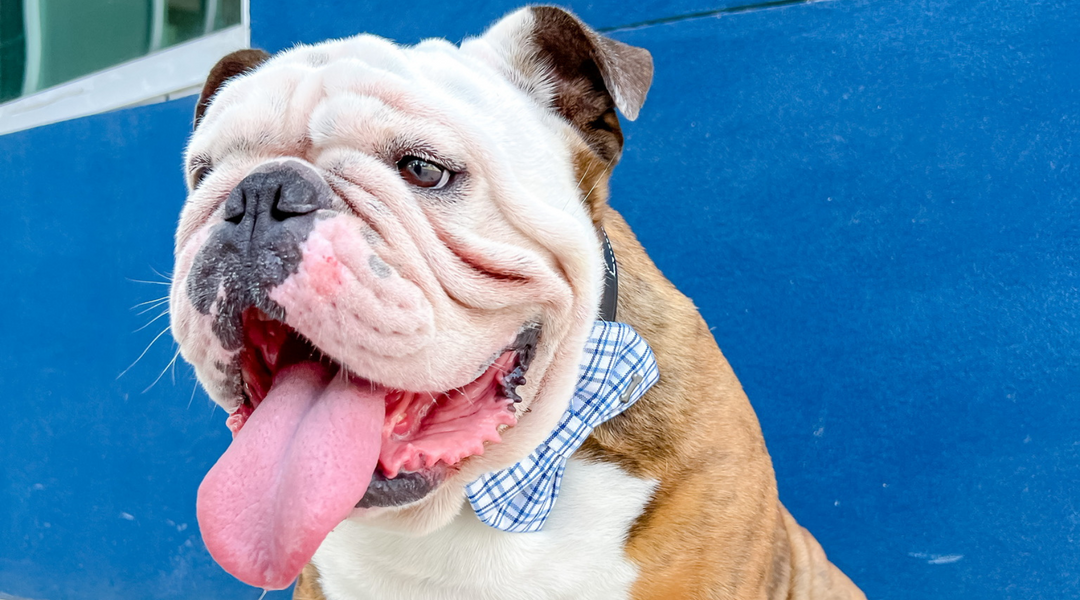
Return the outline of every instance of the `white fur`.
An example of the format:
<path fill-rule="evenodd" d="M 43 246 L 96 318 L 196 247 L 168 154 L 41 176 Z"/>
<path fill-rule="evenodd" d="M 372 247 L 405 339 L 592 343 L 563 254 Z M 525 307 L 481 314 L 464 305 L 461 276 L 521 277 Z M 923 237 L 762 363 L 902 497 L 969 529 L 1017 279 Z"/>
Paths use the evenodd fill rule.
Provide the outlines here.
<path fill-rule="evenodd" d="M 623 548 L 628 530 L 654 492 L 655 482 L 632 477 L 614 464 L 569 460 L 558 501 L 543 531 L 535 533 L 506 533 L 481 523 L 467 504 L 449 525 L 425 536 L 416 536 L 345 521 L 328 536 L 313 560 L 320 573 L 321 587 L 328 600 L 537 600 L 545 599 L 612 600 L 626 599 L 638 570 L 625 556 Z"/>
<path fill-rule="evenodd" d="M 383 240 L 374 251 L 433 306 L 430 342 L 381 365 L 340 352 L 335 357 L 359 376 L 413 390 L 450 389 L 467 383 L 492 355 L 503 349 L 523 323 L 537 320 L 544 330 L 521 394 L 520 421 L 482 454 L 462 461 L 453 477 L 422 501 L 404 508 L 368 511 L 363 517 L 376 524 L 420 533 L 436 529 L 452 519 L 464 485 L 484 473 L 506 467 L 523 458 L 545 438 L 561 416 L 574 389 L 581 350 L 596 314 L 604 271 L 599 239 L 581 195 L 573 160 L 574 143 L 580 143 L 568 122 L 550 109 L 539 73 L 530 73 L 525 91 L 513 77 L 530 52 L 521 45 L 532 22 L 526 9 L 485 36 L 466 41 L 460 48 L 434 39 L 409 48 L 367 35 L 294 48 L 274 57 L 254 71 L 229 81 L 218 91 L 188 145 L 188 162 L 214 165 L 210 175 L 189 195 L 177 233 L 177 267 L 170 307 L 172 327 L 184 357 L 194 365 L 212 399 L 228 409 L 236 406 L 235 382 L 225 379 L 216 365 L 230 363 L 234 353 L 225 352 L 211 332 L 212 319 L 197 312 L 187 296 L 186 277 L 208 231 L 222 221 L 224 200 L 252 169 L 283 158 L 300 161 L 337 182 L 333 209 L 356 223 L 358 245 L 367 223 L 376 225 Z M 432 147 L 442 158 L 466 166 L 468 186 L 452 201 L 427 200 L 403 181 L 387 149 L 402 141 Z M 502 283 L 477 276 L 451 251 L 449 241 L 525 279 L 525 284 Z M 340 329 L 332 318 L 313 325 L 288 322 L 320 348 Z M 283 305 L 293 322 L 304 306 Z"/>
<path fill-rule="evenodd" d="M 170 303 L 173 332 L 213 399 L 224 406 L 235 406 L 235 390 L 217 367 L 232 360 L 212 335 L 211 318 L 197 312 L 185 293 L 188 272 L 210 229 L 222 221 L 224 200 L 241 180 L 260 165 L 285 158 L 300 161 L 336 183 L 333 210 L 356 223 L 356 241 L 391 267 L 431 303 L 432 342 L 383 366 L 339 353 L 338 358 L 357 375 L 409 389 L 450 389 L 474 376 L 484 358 L 506 346 L 505 330 L 536 318 L 544 330 L 522 394 L 519 423 L 483 452 L 462 462 L 453 476 L 423 500 L 402 508 L 360 510 L 331 533 L 314 558 L 328 599 L 460 599 L 626 598 L 637 573 L 622 549 L 627 532 L 651 495 L 655 483 L 633 478 L 612 465 L 570 461 L 558 503 L 542 533 L 504 533 L 481 524 L 463 501 L 464 486 L 481 474 L 509 466 L 528 455 L 553 428 L 574 391 L 582 345 L 596 316 L 604 270 L 599 240 L 580 188 L 572 153 L 581 142 L 570 125 L 550 107 L 553 85 L 527 38 L 533 24 L 531 12 L 522 9 L 484 35 L 455 46 L 440 40 L 403 48 L 373 36 L 359 36 L 285 51 L 249 74 L 231 80 L 215 96 L 187 149 L 188 164 L 213 165 L 210 175 L 189 195 L 176 236 L 177 276 Z M 428 199 L 403 182 L 390 151 L 398 144 L 419 144 L 450 162 L 464 165 L 468 184 L 451 202 Z M 481 279 L 452 254 L 449 242 L 524 278 L 522 286 Z M 339 328 L 331 317 L 295 328 L 322 348 Z M 292 319 L 304 308 L 279 299 Z M 481 358 L 466 356 L 465 346 L 486 351 Z M 436 376 L 456 373 L 457 382 L 435 382 Z M 379 241 L 363 237 L 366 229 L 378 230 Z"/>

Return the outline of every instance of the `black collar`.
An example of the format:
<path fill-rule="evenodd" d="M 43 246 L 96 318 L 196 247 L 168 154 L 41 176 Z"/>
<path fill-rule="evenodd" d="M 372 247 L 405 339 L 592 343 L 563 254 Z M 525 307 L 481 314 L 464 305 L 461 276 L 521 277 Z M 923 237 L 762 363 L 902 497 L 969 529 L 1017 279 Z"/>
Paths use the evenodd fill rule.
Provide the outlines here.
<path fill-rule="evenodd" d="M 605 264 L 605 275 L 603 295 L 601 299 L 599 317 L 605 321 L 615 321 L 618 298 L 618 268 L 613 249 L 605 231 L 601 226 L 600 231 L 603 243 L 603 253 Z"/>

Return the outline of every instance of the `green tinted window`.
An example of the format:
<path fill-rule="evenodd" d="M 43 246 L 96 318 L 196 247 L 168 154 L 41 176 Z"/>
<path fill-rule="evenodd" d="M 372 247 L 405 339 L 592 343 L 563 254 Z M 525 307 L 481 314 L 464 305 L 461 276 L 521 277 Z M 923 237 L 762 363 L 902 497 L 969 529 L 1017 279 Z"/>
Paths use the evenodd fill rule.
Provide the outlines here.
<path fill-rule="evenodd" d="M 32 93 L 210 33 L 241 23 L 241 0 L 0 0 L 0 102 Z"/>

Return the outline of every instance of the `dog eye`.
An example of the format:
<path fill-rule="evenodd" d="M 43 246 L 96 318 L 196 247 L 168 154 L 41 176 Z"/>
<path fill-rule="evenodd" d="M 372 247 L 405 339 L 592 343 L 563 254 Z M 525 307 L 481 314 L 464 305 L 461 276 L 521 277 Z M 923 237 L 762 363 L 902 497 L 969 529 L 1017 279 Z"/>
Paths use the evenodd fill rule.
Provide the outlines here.
<path fill-rule="evenodd" d="M 198 164 L 192 171 L 192 188 L 198 187 L 203 180 L 210 174 L 212 167 L 207 164 Z"/>
<path fill-rule="evenodd" d="M 408 182 L 419 187 L 434 189 L 443 188 L 450 180 L 452 173 L 449 169 L 423 159 L 412 156 L 406 156 L 397 163 L 401 176 Z"/>

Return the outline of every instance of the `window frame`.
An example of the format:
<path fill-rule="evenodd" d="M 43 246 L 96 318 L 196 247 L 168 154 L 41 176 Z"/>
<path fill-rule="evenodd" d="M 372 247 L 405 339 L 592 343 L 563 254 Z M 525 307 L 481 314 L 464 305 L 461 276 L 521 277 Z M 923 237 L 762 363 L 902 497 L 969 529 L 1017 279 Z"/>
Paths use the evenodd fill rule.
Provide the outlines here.
<path fill-rule="evenodd" d="M 11 133 L 53 123 L 110 111 L 169 100 L 199 93 L 209 71 L 220 58 L 233 51 L 250 47 L 250 33 L 249 0 L 241 0 L 241 23 L 146 55 L 88 75 L 0 104 L 0 135 Z"/>

